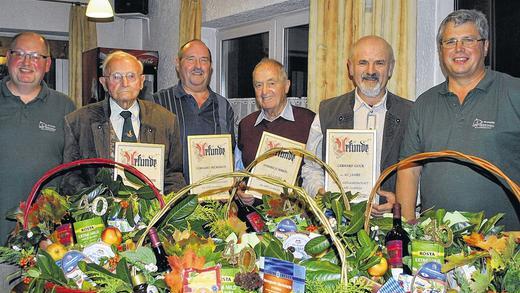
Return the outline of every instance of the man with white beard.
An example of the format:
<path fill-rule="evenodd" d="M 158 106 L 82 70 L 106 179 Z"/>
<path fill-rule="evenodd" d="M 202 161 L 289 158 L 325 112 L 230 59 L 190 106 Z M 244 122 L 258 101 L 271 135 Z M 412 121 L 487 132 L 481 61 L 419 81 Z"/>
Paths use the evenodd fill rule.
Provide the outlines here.
<path fill-rule="evenodd" d="M 376 143 L 377 161 L 380 167 L 377 171 L 377 176 L 383 170 L 398 161 L 400 146 L 407 123 L 410 110 L 413 103 L 389 92 L 386 88 L 387 83 L 392 74 L 395 62 L 392 47 L 383 39 L 377 36 L 365 36 L 358 40 L 354 45 L 347 63 L 350 77 L 356 86 L 355 90 L 335 98 L 325 100 L 320 103 L 319 111 L 312 124 L 306 148 L 321 158 L 325 158 L 326 134 L 327 129 L 376 129 Z M 324 194 L 324 171 L 318 164 L 306 159 L 302 170 L 303 186 L 309 195 Z M 379 190 L 380 202 L 373 206 L 373 213 L 377 215 L 391 211 L 392 205 L 395 201 L 395 174 L 386 179 Z"/>

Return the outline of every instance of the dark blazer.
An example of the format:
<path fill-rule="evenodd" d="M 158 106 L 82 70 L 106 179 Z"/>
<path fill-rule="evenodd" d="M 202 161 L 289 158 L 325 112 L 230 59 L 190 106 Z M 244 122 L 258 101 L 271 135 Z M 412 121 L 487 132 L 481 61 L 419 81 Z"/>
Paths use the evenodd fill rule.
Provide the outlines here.
<path fill-rule="evenodd" d="M 407 100 L 395 95 L 388 91 L 386 105 L 387 110 L 385 118 L 381 156 L 380 171 L 384 170 L 399 160 L 400 145 L 403 139 L 410 112 L 413 102 Z M 354 114 L 353 109 L 355 102 L 355 90 L 343 95 L 322 101 L 319 108 L 319 115 L 323 136 L 323 158 L 325 158 L 326 144 L 326 129 L 352 129 L 354 122 Z M 395 192 L 395 187 L 396 177 L 395 172 L 392 176 L 388 177 L 381 186 L 383 190 Z"/>
<path fill-rule="evenodd" d="M 110 146 L 111 130 L 109 98 L 97 103 L 87 105 L 71 113 L 65 117 L 65 135 L 64 162 L 69 162 L 80 159 L 91 158 L 110 158 Z M 180 132 L 176 116 L 161 106 L 145 100 L 138 100 L 140 111 L 140 121 L 139 142 L 144 143 L 163 144 L 165 148 L 164 177 L 164 193 L 166 194 L 172 191 L 176 191 L 186 185 L 182 173 L 182 147 L 180 141 Z M 83 168 L 80 175 L 76 173 L 66 174 L 62 184 L 63 191 L 68 194 L 74 193 L 83 187 L 94 184 L 97 168 Z"/>

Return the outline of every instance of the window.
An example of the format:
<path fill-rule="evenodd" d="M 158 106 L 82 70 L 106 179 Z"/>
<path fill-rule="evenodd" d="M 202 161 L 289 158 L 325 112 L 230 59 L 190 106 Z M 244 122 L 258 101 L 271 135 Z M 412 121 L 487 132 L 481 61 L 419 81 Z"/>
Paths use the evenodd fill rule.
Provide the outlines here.
<path fill-rule="evenodd" d="M 252 85 L 252 72 L 256 64 L 264 57 L 273 58 L 283 63 L 292 83 L 288 96 L 299 97 L 305 97 L 307 93 L 307 75 L 308 25 L 309 15 L 307 10 L 277 16 L 268 20 L 217 31 L 216 37 L 217 53 L 220 58 L 218 64 L 214 64 L 216 75 L 217 86 L 216 91 L 229 99 L 246 98 L 255 97 Z"/>

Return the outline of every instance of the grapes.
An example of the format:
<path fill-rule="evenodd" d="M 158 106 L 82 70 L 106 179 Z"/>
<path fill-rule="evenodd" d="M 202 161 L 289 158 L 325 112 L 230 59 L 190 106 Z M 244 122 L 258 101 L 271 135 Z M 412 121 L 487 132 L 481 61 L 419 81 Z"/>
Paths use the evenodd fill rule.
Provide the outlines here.
<path fill-rule="evenodd" d="M 260 277 L 258 273 L 254 272 L 250 272 L 248 273 L 238 273 L 235 275 L 234 282 L 237 286 L 239 286 L 243 289 L 249 291 L 255 290 L 259 288 L 263 285 L 263 281 Z"/>

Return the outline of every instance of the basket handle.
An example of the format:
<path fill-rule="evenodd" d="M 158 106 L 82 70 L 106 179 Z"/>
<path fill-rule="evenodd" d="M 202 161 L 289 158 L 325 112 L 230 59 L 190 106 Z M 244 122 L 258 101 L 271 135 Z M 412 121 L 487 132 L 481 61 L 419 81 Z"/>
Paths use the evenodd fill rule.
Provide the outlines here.
<path fill-rule="evenodd" d="M 30 208 L 33 202 L 37 196 L 37 192 L 39 191 L 42 184 L 48 179 L 52 176 L 61 171 L 79 166 L 86 165 L 98 165 L 119 166 L 128 171 L 133 175 L 137 177 L 150 187 L 158 200 L 160 204 L 161 208 L 164 207 L 165 203 L 159 191 L 151 181 L 148 177 L 134 167 L 133 166 L 117 162 L 109 159 L 97 158 L 89 158 L 74 161 L 56 166 L 48 171 L 34 184 L 30 193 L 27 200 L 26 205 L 24 212 L 24 217 L 23 228 L 27 230 L 28 222 L 28 217 Z"/>
<path fill-rule="evenodd" d="M 517 199 L 520 203 L 520 187 L 497 167 L 488 161 L 478 157 L 451 150 L 442 150 L 444 151 L 419 153 L 411 156 L 400 161 L 384 170 L 376 182 L 370 194 L 367 204 L 365 215 L 364 229 L 368 232 L 369 230 L 369 223 L 373 200 L 378 189 L 383 180 L 392 172 L 403 165 L 432 158 L 449 157 L 461 160 L 464 160 L 482 168 L 492 173 L 498 178 L 503 178 L 511 188 Z"/>
<path fill-rule="evenodd" d="M 296 154 L 302 157 L 302 164 L 304 163 L 303 159 L 307 158 L 313 161 L 322 167 L 328 174 L 334 183 L 338 186 L 340 195 L 342 198 L 344 205 L 347 210 L 350 210 L 350 204 L 340 180 L 335 171 L 327 164 L 323 160 L 319 159 L 316 155 L 304 149 L 296 148 L 288 148 L 276 147 L 266 151 L 253 161 L 246 167 L 245 171 L 251 172 L 252 168 L 260 162 L 266 159 L 275 155 L 279 152 L 284 151 L 288 151 Z M 309 195 L 313 197 L 316 195 Z"/>
<path fill-rule="evenodd" d="M 346 283 L 348 279 L 347 273 L 348 271 L 348 265 L 346 261 L 346 250 L 334 231 L 331 225 L 322 211 L 311 196 L 307 195 L 303 188 L 291 185 L 284 181 L 267 176 L 254 174 L 240 170 L 239 172 L 223 173 L 204 178 L 195 183 L 194 183 L 183 188 L 173 195 L 162 209 L 153 217 L 137 242 L 137 247 L 142 246 L 145 238 L 148 234 L 149 230 L 181 199 L 192 189 L 196 187 L 230 177 L 236 178 L 253 177 L 269 183 L 287 188 L 293 189 L 295 193 L 303 199 L 310 208 L 314 215 L 318 217 L 323 226 L 324 229 L 329 235 L 338 252 L 339 258 L 341 262 L 341 277 L 342 283 Z M 231 194 L 230 199 L 232 198 L 233 194 Z"/>

